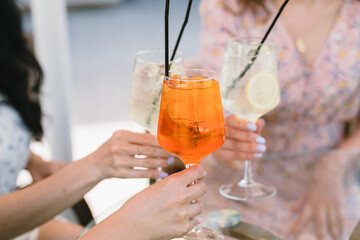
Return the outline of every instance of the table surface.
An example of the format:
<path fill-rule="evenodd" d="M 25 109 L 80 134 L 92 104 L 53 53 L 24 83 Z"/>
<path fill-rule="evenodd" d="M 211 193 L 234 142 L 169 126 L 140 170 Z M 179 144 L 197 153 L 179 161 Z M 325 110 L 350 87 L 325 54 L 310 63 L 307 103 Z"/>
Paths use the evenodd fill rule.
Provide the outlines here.
<path fill-rule="evenodd" d="M 240 171 L 236 171 L 228 170 L 218 164 L 210 157 L 203 160 L 201 163 L 209 173 L 205 181 L 209 190 L 203 200 L 205 207 L 201 215 L 204 225 L 208 224 L 207 218 L 211 212 L 227 209 L 237 210 L 240 213 L 242 222 L 239 224 L 230 228 L 220 229 L 224 234 L 228 235 L 226 240 L 241 239 L 249 240 L 256 239 L 270 239 L 274 240 L 283 239 L 286 234 L 289 227 L 296 219 L 298 215 L 291 210 L 293 206 L 299 199 L 311 183 L 306 173 L 311 173 L 315 166 L 314 162 L 320 159 L 324 159 L 335 162 L 341 160 L 344 164 L 341 176 L 333 176 L 340 177 L 343 186 L 341 196 L 344 203 L 343 205 L 345 220 L 345 239 L 349 239 L 352 232 L 356 233 L 354 229 L 360 218 L 360 150 L 331 150 L 331 151 L 284 153 L 268 155 L 262 160 L 256 162 L 253 166 L 253 171 L 255 180 L 276 186 L 278 190 L 278 194 L 274 197 L 265 200 L 250 202 L 244 202 L 231 200 L 221 196 L 218 190 L 221 185 L 225 183 L 239 181 L 244 174 Z M 309 222 L 305 227 L 301 234 L 307 240 L 316 240 L 315 233 L 314 224 Z M 300 163 L 293 168 L 294 163 Z M 90 223 L 88 229 L 94 225 Z M 326 239 L 330 239 L 328 235 Z"/>

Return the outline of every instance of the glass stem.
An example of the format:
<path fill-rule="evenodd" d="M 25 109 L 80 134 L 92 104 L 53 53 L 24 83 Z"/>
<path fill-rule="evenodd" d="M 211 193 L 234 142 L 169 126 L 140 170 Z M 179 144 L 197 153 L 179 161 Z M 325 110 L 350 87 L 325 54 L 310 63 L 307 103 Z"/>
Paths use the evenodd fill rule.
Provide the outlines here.
<path fill-rule="evenodd" d="M 245 160 L 245 167 L 244 172 L 245 170 L 243 180 L 241 181 L 243 185 L 244 184 L 248 186 L 253 184 L 254 183 L 253 178 L 252 172 L 251 163 L 249 160 Z M 254 124 L 256 124 L 256 123 L 258 119 L 253 119 L 250 121 Z"/>
<path fill-rule="evenodd" d="M 251 166 L 251 162 L 248 160 L 246 160 L 245 163 L 245 169 L 244 176 L 243 180 L 245 181 L 247 185 L 251 185 L 253 182 L 253 178 Z"/>

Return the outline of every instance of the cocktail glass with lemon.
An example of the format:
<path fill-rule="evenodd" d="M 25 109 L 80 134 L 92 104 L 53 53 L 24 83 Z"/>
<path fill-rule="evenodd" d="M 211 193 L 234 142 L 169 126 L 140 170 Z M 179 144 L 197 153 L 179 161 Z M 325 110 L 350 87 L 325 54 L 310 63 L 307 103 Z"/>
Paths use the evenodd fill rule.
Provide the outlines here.
<path fill-rule="evenodd" d="M 269 41 L 262 45 L 254 62 L 254 56 L 259 48 L 259 43 L 262 39 L 249 39 L 235 38 L 227 41 L 225 48 L 221 74 L 220 79 L 220 85 L 223 105 L 225 109 L 237 115 L 238 117 L 255 123 L 259 118 L 273 109 L 280 103 L 280 91 L 277 74 L 277 64 L 274 43 Z M 220 193 L 224 196 L 231 199 L 244 201 L 264 199 L 275 195 L 277 191 L 275 187 L 264 185 L 253 180 L 251 169 L 251 163 L 247 160 L 245 163 L 245 174 L 243 179 L 239 182 L 227 184 L 220 187 Z M 245 74 L 240 79 L 239 76 L 249 65 L 250 67 Z"/>

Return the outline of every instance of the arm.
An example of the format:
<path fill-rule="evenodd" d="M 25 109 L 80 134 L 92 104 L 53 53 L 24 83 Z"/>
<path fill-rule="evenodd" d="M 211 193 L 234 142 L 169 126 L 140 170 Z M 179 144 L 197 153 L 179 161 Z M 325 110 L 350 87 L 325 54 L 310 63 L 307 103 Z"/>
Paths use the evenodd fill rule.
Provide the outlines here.
<path fill-rule="evenodd" d="M 33 185 L 21 190 L 0 197 L 0 239 L 7 239 L 28 231 L 50 219 L 63 210 L 69 207 L 81 199 L 86 192 L 87 192 L 101 180 L 112 177 L 125 178 L 156 178 L 165 173 L 157 171 L 155 168 L 160 166 L 163 167 L 167 166 L 167 160 L 170 155 L 159 146 L 155 137 L 148 134 L 143 134 L 133 133 L 126 131 L 119 131 L 114 133 L 112 137 L 97 150 L 81 160 L 71 163 L 56 173 L 45 179 Z M 140 146 L 142 153 L 148 156 L 148 158 L 140 159 L 133 157 L 139 150 Z M 134 166 L 139 167 L 148 168 L 148 170 L 135 170 Z"/>
<path fill-rule="evenodd" d="M 61 161 L 45 161 L 39 156 L 30 151 L 28 161 L 26 168 L 30 173 L 33 179 L 33 183 L 37 182 L 53 174 L 65 166 L 66 166 L 66 163 Z"/>
<path fill-rule="evenodd" d="M 81 199 L 85 193 L 95 186 L 99 179 L 93 171 L 92 167 L 85 159 L 72 163 L 55 174 L 33 185 L 26 188 L 0 197 L 0 239 L 8 239 L 30 230 L 42 224 Z"/>
<path fill-rule="evenodd" d="M 322 239 L 329 233 L 333 240 L 339 239 L 344 230 L 343 199 L 342 179 L 344 170 L 346 169 L 346 166 L 352 158 L 341 152 L 330 153 L 322 157 L 314 168 L 310 185 L 307 190 L 294 209 L 299 215 L 297 219 L 293 224 L 289 231 L 289 235 L 296 235 L 301 232 L 301 231 L 309 220 L 314 220 L 316 227 L 316 232 L 318 239 Z M 358 129 L 352 136 L 342 142 L 338 147 L 338 149 L 342 150 L 358 149 L 360 146 L 360 129 Z"/>

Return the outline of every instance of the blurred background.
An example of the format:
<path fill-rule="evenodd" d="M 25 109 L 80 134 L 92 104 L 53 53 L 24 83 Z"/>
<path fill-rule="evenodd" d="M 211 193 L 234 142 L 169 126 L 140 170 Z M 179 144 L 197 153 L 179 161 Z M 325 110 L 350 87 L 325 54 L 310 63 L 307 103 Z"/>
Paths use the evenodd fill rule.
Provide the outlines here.
<path fill-rule="evenodd" d="M 128 129 L 140 132 L 144 130 L 128 119 L 128 101 L 134 56 L 137 51 L 152 48 L 164 48 L 164 0 L 67 0 L 66 5 L 64 34 L 70 51 L 65 61 L 69 63 L 69 73 L 65 79 L 58 77 L 56 81 L 70 82 L 63 90 L 69 97 L 69 107 L 68 112 L 70 137 L 71 139 L 70 150 L 73 159 L 79 159 L 90 153 L 111 136 L 112 132 L 118 129 Z M 113 179 L 102 182 L 93 190 L 86 195 L 86 199 L 94 215 L 101 218 L 117 208 L 132 195 L 148 186 L 148 180 L 144 179 L 126 180 Z M 195 58 L 198 53 L 200 43 L 199 39 L 200 21 L 198 10 L 199 1 L 195 0 L 189 21 L 179 48 L 184 54 L 185 60 Z M 172 0 L 171 4 L 170 21 L 170 47 L 174 46 L 184 18 L 187 6 L 187 1 L 179 0 Z M 20 0 L 23 10 L 23 22 L 24 30 L 29 37 L 35 41 L 35 51 L 37 33 L 34 29 L 34 17 L 41 12 L 32 8 L 40 6 L 41 1 L 33 0 L 32 4 L 27 0 Z M 52 155 L 51 148 L 54 144 L 45 141 L 41 144 L 33 144 L 32 149 L 47 159 L 60 158 Z M 54 106 L 46 116 L 50 123 L 46 125 L 48 129 L 56 127 L 51 123 L 57 110 Z M 57 21 L 55 16 L 50 14 L 45 19 L 49 21 L 48 26 Z M 45 70 L 45 83 L 55 79 L 48 79 Z M 47 63 L 46 59 L 42 59 L 43 68 Z M 61 137 L 56 144 L 62 144 Z M 49 101 L 46 97 L 43 102 Z M 53 97 L 50 93 L 49 98 Z"/>

